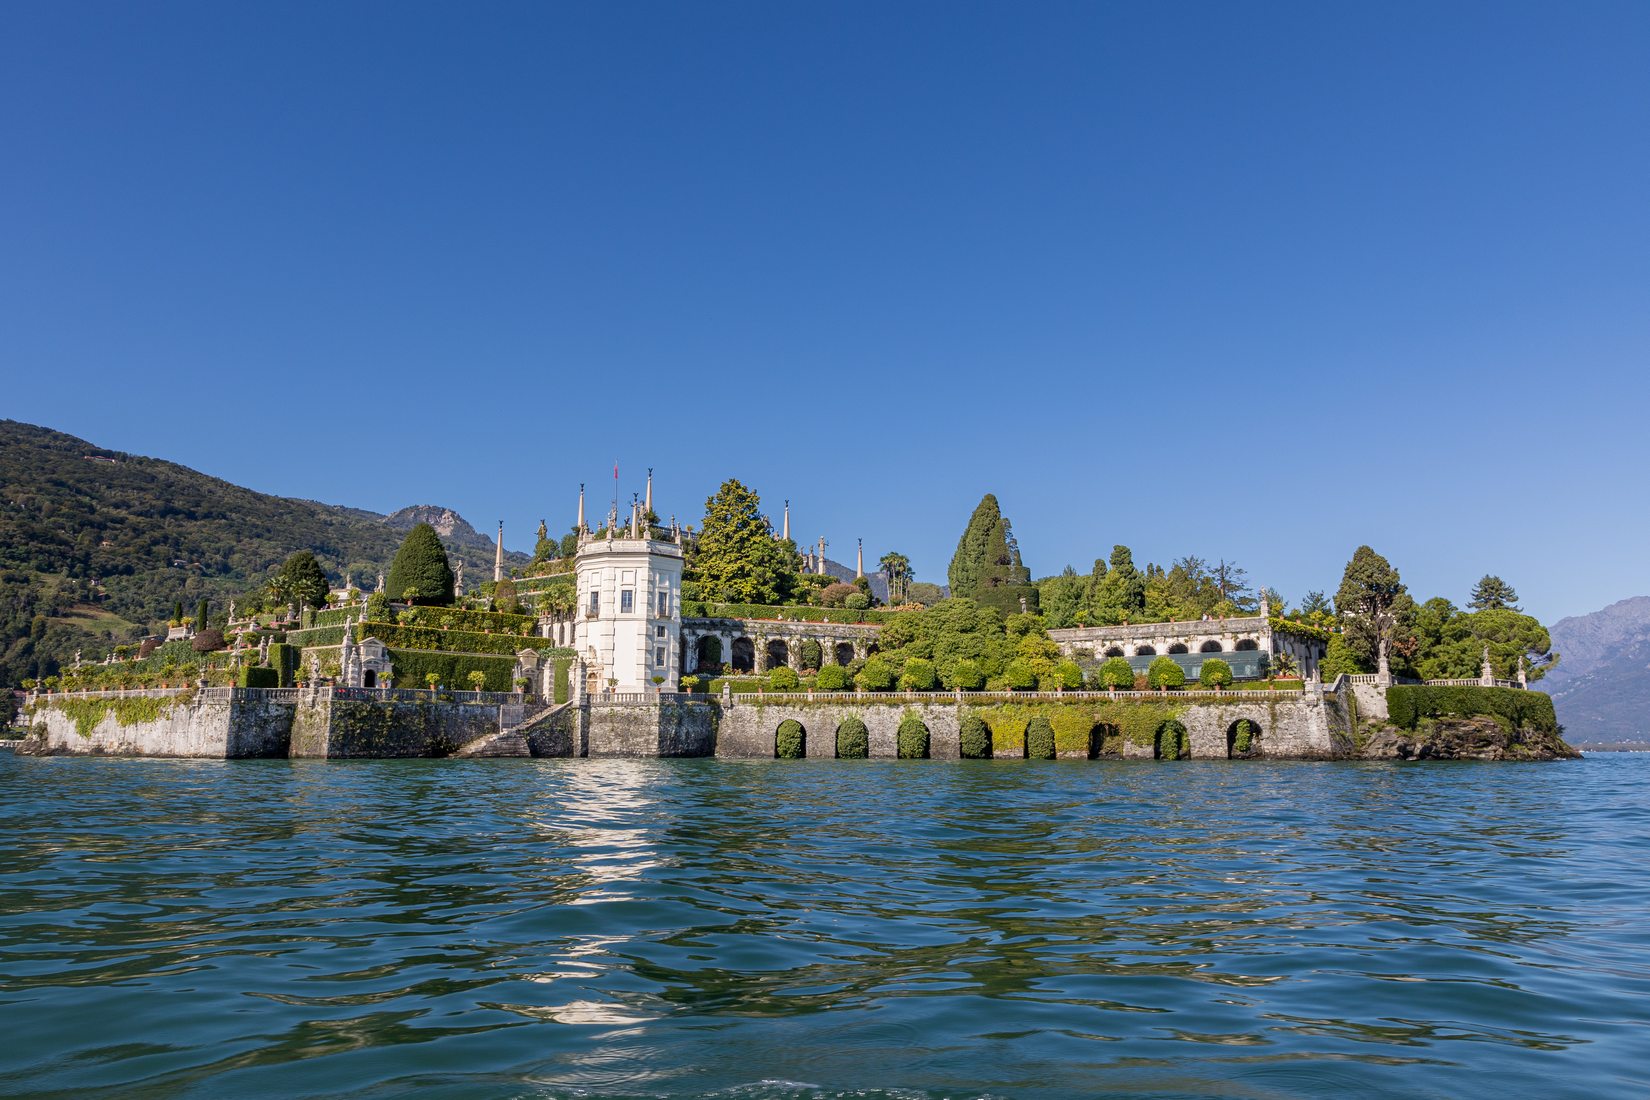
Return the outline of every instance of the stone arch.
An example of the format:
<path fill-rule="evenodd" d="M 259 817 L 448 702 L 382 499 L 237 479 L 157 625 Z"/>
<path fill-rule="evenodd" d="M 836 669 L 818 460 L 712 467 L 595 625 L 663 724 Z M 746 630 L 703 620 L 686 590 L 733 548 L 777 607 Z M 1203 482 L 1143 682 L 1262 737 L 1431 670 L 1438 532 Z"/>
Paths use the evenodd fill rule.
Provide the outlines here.
<path fill-rule="evenodd" d="M 1155 647 L 1148 645 L 1141 645 L 1136 647 L 1135 656 L 1156 656 L 1157 654 Z"/>
<path fill-rule="evenodd" d="M 1245 652 L 1256 651 L 1259 647 L 1258 643 L 1255 639 L 1249 638 L 1242 638 L 1237 641 L 1235 647 L 1235 651 Z"/>
<path fill-rule="evenodd" d="M 739 672 L 750 672 L 755 670 L 755 655 L 754 644 L 749 637 L 742 636 L 733 640 L 730 664 L 732 669 Z"/>
<path fill-rule="evenodd" d="M 1203 642 L 1199 648 L 1199 653 L 1219 653 L 1225 651 L 1222 644 L 1219 640 L 1211 639 Z"/>
<path fill-rule="evenodd" d="M 851 664 L 855 657 L 854 647 L 852 642 L 843 641 L 836 644 L 834 648 L 834 660 L 837 665 L 845 667 Z"/>
<path fill-rule="evenodd" d="M 722 662 L 722 646 L 720 637 L 713 635 L 704 635 L 697 640 L 694 650 L 696 671 L 708 671 L 720 666 Z"/>
<path fill-rule="evenodd" d="M 788 667 L 790 663 L 789 645 L 784 639 L 774 639 L 767 643 L 765 656 L 766 660 L 766 668 L 770 670 L 780 667 Z"/>
<path fill-rule="evenodd" d="M 1120 646 L 1114 645 L 1106 649 L 1103 655 L 1106 658 L 1126 657 L 1124 649 Z"/>
<path fill-rule="evenodd" d="M 775 745 L 774 754 L 776 759 L 800 759 L 806 757 L 806 729 L 800 722 L 794 719 L 786 719 L 777 726 L 775 732 Z"/>
<path fill-rule="evenodd" d="M 1226 734 L 1227 757 L 1233 759 L 1242 759 L 1260 756 L 1261 725 L 1252 719 L 1240 718 L 1233 722 L 1227 727 Z"/>
<path fill-rule="evenodd" d="M 1170 644 L 1166 652 L 1171 655 L 1185 655 L 1189 653 L 1188 647 L 1185 643 L 1178 642 Z"/>
<path fill-rule="evenodd" d="M 1115 758 L 1123 756 L 1123 736 L 1120 728 L 1113 724 L 1105 722 L 1096 722 L 1088 733 L 1088 759 Z"/>
<path fill-rule="evenodd" d="M 1189 737 L 1186 727 L 1177 720 L 1171 719 L 1160 724 L 1154 734 L 1153 743 L 1153 759 L 1177 760 L 1186 758 L 1189 754 Z"/>

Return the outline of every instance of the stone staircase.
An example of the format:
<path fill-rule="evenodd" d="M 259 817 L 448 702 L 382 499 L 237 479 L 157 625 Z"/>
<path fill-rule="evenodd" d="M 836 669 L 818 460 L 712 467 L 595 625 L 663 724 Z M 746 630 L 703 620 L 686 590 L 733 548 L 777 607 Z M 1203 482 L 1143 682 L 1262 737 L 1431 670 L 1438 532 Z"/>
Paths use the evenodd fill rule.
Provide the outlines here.
<path fill-rule="evenodd" d="M 552 718 L 571 704 L 563 703 L 549 706 L 528 716 L 515 725 L 468 742 L 454 753 L 454 757 L 529 757 L 533 754 L 526 734 L 531 728 Z"/>

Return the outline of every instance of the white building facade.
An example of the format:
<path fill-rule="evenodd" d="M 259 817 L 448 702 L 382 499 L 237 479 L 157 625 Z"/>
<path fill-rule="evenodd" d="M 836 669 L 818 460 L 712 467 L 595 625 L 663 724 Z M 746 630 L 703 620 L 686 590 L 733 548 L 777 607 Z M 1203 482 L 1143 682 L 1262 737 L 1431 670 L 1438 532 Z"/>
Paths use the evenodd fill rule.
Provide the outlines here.
<path fill-rule="evenodd" d="M 575 557 L 576 599 L 574 646 L 580 663 L 586 694 L 674 691 L 680 676 L 680 597 L 684 558 L 682 546 L 675 542 L 641 537 L 596 538 L 585 536 Z"/>

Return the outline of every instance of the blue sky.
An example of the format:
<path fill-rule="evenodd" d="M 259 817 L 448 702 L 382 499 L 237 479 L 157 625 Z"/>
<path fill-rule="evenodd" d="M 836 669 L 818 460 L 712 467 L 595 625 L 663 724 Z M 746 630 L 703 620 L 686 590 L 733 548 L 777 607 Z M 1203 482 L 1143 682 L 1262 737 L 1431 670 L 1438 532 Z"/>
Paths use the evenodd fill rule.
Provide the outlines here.
<path fill-rule="evenodd" d="M 1350 550 L 1366 541 L 1392 558 L 1416 593 L 1461 599 L 1479 574 L 1499 572 L 1548 620 L 1644 592 L 1650 516 L 1643 491 L 1650 292 L 1650 4 L 1146 4 L 14 4 L 0 6 L 0 414 L 186 464 L 261 490 L 387 511 L 414 502 L 444 503 L 524 549 L 540 516 L 565 529 L 580 480 L 602 498 L 618 461 L 626 500 L 651 464 L 661 509 L 695 520 L 719 480 L 737 475 L 777 510 L 789 496 L 799 538 L 827 535 L 837 558 L 901 549 L 937 581 L 981 492 L 997 493 L 1038 576 L 1130 544 L 1138 560 L 1227 556 L 1290 597 L 1335 585 Z"/>

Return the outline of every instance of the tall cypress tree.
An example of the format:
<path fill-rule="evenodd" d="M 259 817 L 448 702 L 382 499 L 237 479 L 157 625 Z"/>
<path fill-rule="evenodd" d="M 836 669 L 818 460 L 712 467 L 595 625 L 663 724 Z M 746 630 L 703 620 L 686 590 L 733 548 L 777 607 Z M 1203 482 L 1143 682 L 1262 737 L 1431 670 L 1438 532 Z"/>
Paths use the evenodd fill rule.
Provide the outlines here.
<path fill-rule="evenodd" d="M 960 539 L 949 568 L 948 577 L 952 595 L 958 597 L 972 597 L 988 561 L 990 539 L 994 528 L 1002 519 L 999 504 L 994 495 L 987 493 L 974 511 Z"/>
<path fill-rule="evenodd" d="M 393 559 L 386 586 L 391 598 L 404 600 L 409 589 L 416 592 L 410 601 L 417 604 L 444 606 L 452 604 L 454 594 L 454 578 L 445 549 L 433 528 L 428 523 L 419 523 L 409 531 Z"/>
<path fill-rule="evenodd" d="M 1022 598 L 1028 611 L 1036 611 L 1038 607 L 1038 589 L 1031 583 L 1029 570 L 1024 566 L 1008 520 L 1003 516 L 995 496 L 987 493 L 975 510 L 960 540 L 949 571 L 952 596 L 971 598 L 986 606 L 995 607 L 1006 616 L 1020 613 Z"/>

